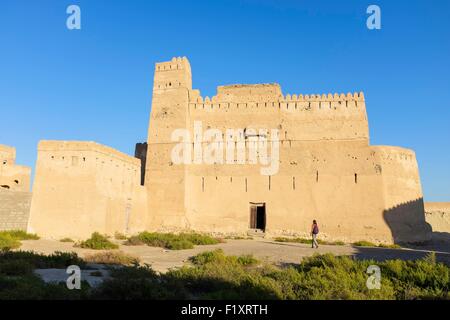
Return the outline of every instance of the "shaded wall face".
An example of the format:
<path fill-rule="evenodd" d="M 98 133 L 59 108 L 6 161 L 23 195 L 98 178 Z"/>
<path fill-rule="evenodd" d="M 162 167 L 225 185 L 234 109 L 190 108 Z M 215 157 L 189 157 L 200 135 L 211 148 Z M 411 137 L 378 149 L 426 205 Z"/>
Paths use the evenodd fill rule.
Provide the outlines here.
<path fill-rule="evenodd" d="M 425 216 L 423 198 L 418 167 L 414 152 L 409 150 L 395 147 L 379 147 L 375 146 L 370 148 L 377 154 L 382 172 L 384 189 L 385 207 L 383 216 L 391 231 L 393 239 L 397 243 L 412 242 L 421 242 L 431 240 L 431 228 L 425 220 Z"/>
<path fill-rule="evenodd" d="M 140 186 L 140 168 L 138 163 L 132 164 L 122 161 L 116 157 L 88 149 L 83 151 L 66 149 L 62 150 L 39 150 L 38 156 L 31 209 L 30 220 L 28 230 L 36 233 L 45 238 L 59 239 L 65 237 L 70 237 L 74 239 L 84 239 L 88 237 L 95 231 L 111 235 L 116 231 L 123 233 L 136 231 L 131 228 L 136 215 L 147 215 L 145 200 L 141 195 L 135 196 Z"/>

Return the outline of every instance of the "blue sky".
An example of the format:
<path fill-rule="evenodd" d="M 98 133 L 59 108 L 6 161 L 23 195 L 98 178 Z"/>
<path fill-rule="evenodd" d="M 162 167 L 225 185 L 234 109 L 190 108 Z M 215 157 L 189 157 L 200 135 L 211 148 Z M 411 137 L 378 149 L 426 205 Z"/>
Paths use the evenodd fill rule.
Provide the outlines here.
<path fill-rule="evenodd" d="M 0 5 L 0 143 L 17 147 L 17 163 L 34 166 L 38 141 L 44 139 L 96 141 L 133 155 L 135 143 L 146 140 L 150 106 L 154 62 L 169 60 L 174 56 L 188 56 L 193 72 L 193 86 L 201 90 L 202 95 L 214 95 L 218 84 L 276 82 L 281 84 L 284 93 L 300 94 L 365 91 L 372 145 L 396 145 L 414 149 L 418 157 L 425 201 L 450 201 L 450 150 L 448 141 L 450 137 L 450 1 L 370 1 L 356 0 L 334 1 L 277 1 L 273 0 L 197 1 L 96 0 L 84 1 L 39 1 L 3 0 Z M 366 29 L 366 9 L 371 4 L 379 4 L 382 14 L 382 30 Z M 71 3 L 81 7 L 81 30 L 67 30 L 66 25 L 66 9 Z"/>

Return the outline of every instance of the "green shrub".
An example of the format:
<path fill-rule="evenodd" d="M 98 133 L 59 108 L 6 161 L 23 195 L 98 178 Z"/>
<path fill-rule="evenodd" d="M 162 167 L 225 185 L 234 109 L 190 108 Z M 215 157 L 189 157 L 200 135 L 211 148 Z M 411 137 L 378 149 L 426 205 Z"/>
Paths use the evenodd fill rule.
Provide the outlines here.
<path fill-rule="evenodd" d="M 258 260 L 251 255 L 242 255 L 237 258 L 237 262 L 242 265 L 245 266 L 253 265 L 258 263 Z"/>
<path fill-rule="evenodd" d="M 46 255 L 40 254 L 30 251 L 8 251 L 4 252 L 0 252 L 0 262 L 11 261 L 18 261 L 32 265 L 35 268 L 65 268 L 71 265 L 77 265 L 81 267 L 85 265 L 85 262 L 79 258 L 77 254 L 73 252 L 56 252 L 50 255 Z"/>
<path fill-rule="evenodd" d="M 139 258 L 132 256 L 120 251 L 108 251 L 106 252 L 96 253 L 96 254 L 85 256 L 84 260 L 89 263 L 103 264 L 126 265 L 132 265 L 139 264 Z"/>
<path fill-rule="evenodd" d="M 206 235 L 195 233 L 182 233 L 178 234 L 166 233 L 146 232 L 142 232 L 136 236 L 130 237 L 125 244 L 128 245 L 137 245 L 146 244 L 150 246 L 161 247 L 168 249 L 174 250 L 191 249 L 196 245 L 207 245 L 216 244 L 222 242 L 219 239 Z"/>
<path fill-rule="evenodd" d="M 379 244 L 378 247 L 383 248 L 397 249 L 402 248 L 400 245 L 396 244 Z"/>
<path fill-rule="evenodd" d="M 60 242 L 73 242 L 75 241 L 70 238 L 66 238 L 68 237 L 60 239 Z"/>
<path fill-rule="evenodd" d="M 295 243 L 310 244 L 312 243 L 312 239 L 302 238 L 292 238 L 278 237 L 274 239 L 277 242 L 290 242 Z M 334 245 L 341 246 L 346 244 L 342 241 L 328 241 L 319 239 L 317 240 L 319 244 L 328 245 Z"/>
<path fill-rule="evenodd" d="M 4 235 L 8 235 L 17 240 L 37 240 L 41 238 L 35 234 L 30 234 L 22 230 L 12 230 L 10 231 L 1 231 L 0 233 L 0 237 L 2 237 Z"/>
<path fill-rule="evenodd" d="M 142 241 L 139 236 L 131 236 L 122 244 L 126 245 L 131 246 L 145 245 L 145 242 Z"/>
<path fill-rule="evenodd" d="M 194 243 L 191 242 L 185 239 L 174 239 L 174 240 L 167 242 L 168 243 L 164 246 L 168 249 L 173 250 L 177 250 L 190 249 L 194 248 Z"/>
<path fill-rule="evenodd" d="M 79 247 L 83 248 L 87 248 L 97 250 L 104 250 L 117 249 L 118 245 L 113 243 L 107 239 L 109 238 L 97 232 L 94 232 L 88 240 L 82 241 L 79 245 Z"/>
<path fill-rule="evenodd" d="M 363 240 L 359 241 L 353 243 L 354 246 L 365 247 L 377 247 L 377 245 L 371 242 Z"/>
<path fill-rule="evenodd" d="M 127 237 L 123 234 L 119 232 L 115 232 L 114 237 L 117 240 L 127 240 Z"/>
<path fill-rule="evenodd" d="M 0 274 L 3 274 L 9 276 L 17 276 L 31 274 L 34 269 L 34 266 L 29 262 L 25 260 L 18 259 L 16 260 L 12 260 L 0 261 Z"/>
<path fill-rule="evenodd" d="M 356 246 L 365 247 L 372 247 L 387 248 L 394 249 L 403 248 L 399 245 L 395 244 L 381 244 L 377 245 L 373 243 L 368 241 L 362 240 L 363 241 L 358 241 L 353 243 L 352 245 Z"/>
<path fill-rule="evenodd" d="M 0 250 L 4 251 L 5 250 L 9 250 L 19 248 L 21 245 L 20 241 L 12 237 L 11 235 L 7 234 L 0 234 Z"/>
<path fill-rule="evenodd" d="M 201 266 L 214 263 L 215 264 L 237 264 L 243 266 L 248 266 L 257 264 L 259 261 L 251 255 L 229 256 L 225 255 L 223 249 L 217 249 L 213 251 L 207 251 L 190 258 L 190 260 L 194 265 Z"/>

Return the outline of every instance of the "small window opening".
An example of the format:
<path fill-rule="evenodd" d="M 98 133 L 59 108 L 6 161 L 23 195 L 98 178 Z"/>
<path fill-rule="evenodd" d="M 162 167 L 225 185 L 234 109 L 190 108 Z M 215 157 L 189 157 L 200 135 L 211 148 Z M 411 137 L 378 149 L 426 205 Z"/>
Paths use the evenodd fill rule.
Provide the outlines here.
<path fill-rule="evenodd" d="M 354 174 L 355 184 L 359 183 L 358 182 L 358 177 L 356 173 Z"/>

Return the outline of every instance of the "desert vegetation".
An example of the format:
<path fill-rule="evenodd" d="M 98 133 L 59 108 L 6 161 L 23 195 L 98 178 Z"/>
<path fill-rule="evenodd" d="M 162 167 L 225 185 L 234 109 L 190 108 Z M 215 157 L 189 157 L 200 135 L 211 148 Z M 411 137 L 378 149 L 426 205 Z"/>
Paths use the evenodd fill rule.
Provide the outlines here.
<path fill-rule="evenodd" d="M 312 240 L 311 239 L 303 238 L 292 238 L 278 237 L 274 239 L 277 242 L 291 242 L 296 243 L 311 244 L 312 242 Z M 341 241 L 327 241 L 319 239 L 317 240 L 319 244 L 328 245 L 345 245 L 345 243 Z"/>
<path fill-rule="evenodd" d="M 147 232 L 143 232 L 135 236 L 130 237 L 124 244 L 127 245 L 141 245 L 145 244 L 149 246 L 161 247 L 172 250 L 192 249 L 196 245 L 210 245 L 220 243 L 221 241 L 220 239 L 212 237 L 208 235 L 196 233 L 181 233 L 179 234 L 167 233 Z"/>
<path fill-rule="evenodd" d="M 96 250 L 105 250 L 118 249 L 118 245 L 110 241 L 107 236 L 101 234 L 97 232 L 94 232 L 89 239 L 86 240 L 76 244 L 76 246 L 83 248 L 91 249 Z"/>
<path fill-rule="evenodd" d="M 363 241 L 358 241 L 350 244 L 354 246 L 365 247 L 371 247 L 388 248 L 395 249 L 402 248 L 400 245 L 396 244 L 378 244 L 378 245 L 368 241 L 362 240 Z M 274 239 L 277 242 L 289 242 L 296 243 L 311 244 L 312 240 L 307 238 L 294 238 L 278 237 Z M 329 241 L 318 239 L 318 243 L 324 245 L 337 245 L 339 246 L 346 245 L 346 243 L 342 241 Z"/>
<path fill-rule="evenodd" d="M 449 299 L 450 279 L 450 267 L 436 261 L 433 254 L 421 260 L 412 261 L 390 260 L 383 262 L 377 262 L 369 260 L 358 261 L 350 257 L 339 257 L 328 254 L 305 258 L 301 263 L 287 267 L 278 267 L 258 260 L 251 256 L 228 256 L 220 249 L 199 254 L 191 258 L 189 264 L 163 274 L 156 273 L 149 265 L 130 264 L 128 260 L 123 260 L 123 266 L 110 268 L 110 278 L 105 280 L 96 288 L 90 288 L 87 282 L 82 282 L 82 290 L 68 290 L 64 284 L 47 284 L 32 272 L 37 268 L 64 268 L 73 264 L 85 267 L 87 262 L 81 259 L 74 253 L 57 253 L 47 256 L 31 252 L 7 251 L 0 253 L 0 299 L 245 299 L 345 299 L 396 299 L 400 300 L 417 299 Z M 377 264 L 381 270 L 381 288 L 377 290 L 369 290 L 366 285 L 368 265 Z M 105 256 L 98 260 L 92 260 L 105 262 Z M 109 255 L 106 259 L 115 260 Z"/>
<path fill-rule="evenodd" d="M 22 230 L 14 230 L 10 231 L 1 231 L 0 234 L 0 250 L 5 250 L 16 249 L 20 247 L 21 245 L 21 240 L 37 240 L 40 238 L 35 234 L 29 234 Z"/>

